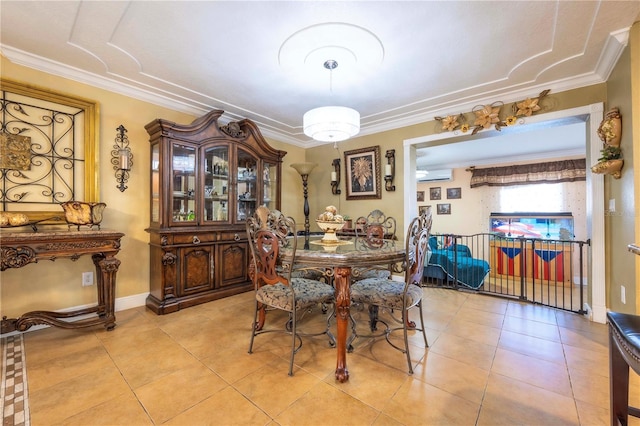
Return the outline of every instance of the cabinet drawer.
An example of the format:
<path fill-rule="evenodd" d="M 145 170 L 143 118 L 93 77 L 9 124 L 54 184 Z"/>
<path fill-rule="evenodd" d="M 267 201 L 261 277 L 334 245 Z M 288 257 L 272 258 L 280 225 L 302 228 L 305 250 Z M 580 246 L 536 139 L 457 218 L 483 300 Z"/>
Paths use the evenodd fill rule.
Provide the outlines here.
<path fill-rule="evenodd" d="M 245 230 L 241 230 L 243 231 L 228 231 L 220 232 L 219 235 L 219 241 L 225 241 L 223 242 L 234 241 L 244 241 L 247 239 L 247 235 Z"/>
<path fill-rule="evenodd" d="M 186 234 L 182 234 L 174 235 L 173 240 L 173 244 L 196 244 L 198 240 L 200 244 L 201 243 L 208 243 L 216 241 L 216 233 L 212 232 L 210 233 L 202 233 Z"/>

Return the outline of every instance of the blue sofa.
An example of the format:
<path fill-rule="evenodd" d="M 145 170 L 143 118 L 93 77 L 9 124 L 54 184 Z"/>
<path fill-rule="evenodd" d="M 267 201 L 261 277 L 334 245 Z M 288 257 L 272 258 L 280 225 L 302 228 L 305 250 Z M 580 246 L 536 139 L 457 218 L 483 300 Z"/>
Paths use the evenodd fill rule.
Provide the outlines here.
<path fill-rule="evenodd" d="M 473 258 L 469 247 L 461 244 L 457 244 L 446 247 L 439 248 L 436 236 L 431 236 L 429 242 L 429 251 L 425 262 L 424 275 L 424 279 L 429 279 L 436 280 L 443 283 L 456 282 L 459 284 L 473 289 L 477 289 L 483 285 L 485 278 L 490 270 L 489 264 L 485 260 Z"/>

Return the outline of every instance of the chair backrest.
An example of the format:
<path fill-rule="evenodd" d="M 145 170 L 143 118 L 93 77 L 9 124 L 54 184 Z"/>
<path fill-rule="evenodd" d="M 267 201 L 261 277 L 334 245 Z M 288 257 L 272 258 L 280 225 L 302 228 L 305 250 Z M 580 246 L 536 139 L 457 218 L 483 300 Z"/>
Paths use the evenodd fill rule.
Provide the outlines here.
<path fill-rule="evenodd" d="M 432 218 L 431 209 L 427 208 L 421 215 L 413 219 L 408 227 L 406 239 L 406 251 L 405 280 L 406 286 L 412 284 L 421 285 L 423 279 L 425 258 L 428 250 L 429 237 L 432 224 Z"/>
<path fill-rule="evenodd" d="M 379 209 L 375 209 L 369 213 L 366 217 L 362 216 L 356 220 L 356 236 L 364 237 L 368 239 L 374 240 L 387 238 L 396 239 L 396 220 L 392 217 L 386 217 L 384 213 Z"/>
<path fill-rule="evenodd" d="M 279 210 L 270 210 L 266 209 L 257 209 L 256 213 L 247 219 L 246 227 L 252 258 L 252 268 L 250 275 L 253 280 L 256 290 L 264 285 L 272 285 L 278 283 L 290 285 L 292 265 L 294 264 L 297 241 L 295 230 L 295 222 L 293 218 L 284 216 Z M 292 255 L 285 258 L 284 247 L 291 247 Z"/>

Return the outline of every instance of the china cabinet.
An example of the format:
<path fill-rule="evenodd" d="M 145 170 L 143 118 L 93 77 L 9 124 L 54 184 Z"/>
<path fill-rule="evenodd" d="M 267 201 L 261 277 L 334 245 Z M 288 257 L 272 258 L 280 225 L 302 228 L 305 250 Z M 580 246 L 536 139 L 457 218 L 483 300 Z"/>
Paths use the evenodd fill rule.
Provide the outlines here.
<path fill-rule="evenodd" d="M 256 125 L 247 119 L 222 125 L 218 121 L 224 111 L 214 110 L 186 126 L 161 119 L 154 120 L 145 127 L 150 136 L 151 152 L 151 198 L 150 225 L 147 230 L 150 234 L 150 292 L 146 305 L 158 314 L 165 314 L 187 307 L 246 291 L 252 288 L 248 275 L 250 253 L 246 236 L 245 221 L 261 204 L 271 209 L 280 209 L 282 160 L 286 152 L 272 148 L 264 139 Z"/>

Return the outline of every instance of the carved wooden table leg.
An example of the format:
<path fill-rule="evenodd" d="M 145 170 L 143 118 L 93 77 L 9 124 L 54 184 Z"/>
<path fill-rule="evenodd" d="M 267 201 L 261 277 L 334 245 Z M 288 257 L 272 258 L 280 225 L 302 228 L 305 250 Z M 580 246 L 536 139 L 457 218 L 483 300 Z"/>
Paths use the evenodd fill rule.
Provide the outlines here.
<path fill-rule="evenodd" d="M 346 348 L 347 332 L 350 316 L 350 291 L 351 267 L 335 267 L 334 283 L 336 291 L 336 311 L 337 333 L 337 365 L 335 375 L 336 379 L 340 382 L 346 382 L 349 378 L 349 374 L 346 361 Z"/>
<path fill-rule="evenodd" d="M 93 262 L 96 268 L 98 298 L 99 316 L 104 322 L 105 328 L 109 331 L 113 330 L 116 326 L 115 321 L 115 297 L 116 275 L 121 262 L 113 256 L 106 257 L 100 253 L 92 256 Z"/>

